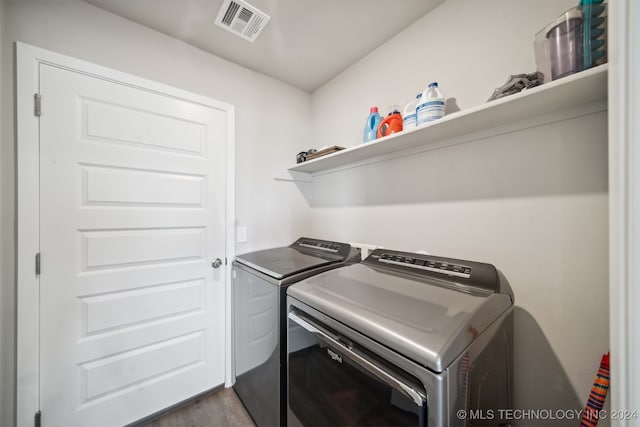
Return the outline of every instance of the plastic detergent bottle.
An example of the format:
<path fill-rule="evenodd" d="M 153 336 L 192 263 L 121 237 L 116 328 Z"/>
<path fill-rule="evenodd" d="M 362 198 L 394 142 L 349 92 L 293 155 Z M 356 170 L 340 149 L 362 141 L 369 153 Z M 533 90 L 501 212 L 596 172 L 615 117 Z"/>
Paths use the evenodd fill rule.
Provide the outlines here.
<path fill-rule="evenodd" d="M 376 139 L 377 135 L 377 131 L 379 126 L 382 119 L 378 112 L 378 107 L 370 107 L 370 113 L 365 124 L 364 131 L 363 142 L 368 142 Z"/>
<path fill-rule="evenodd" d="M 429 84 L 427 89 L 423 93 L 417 108 L 417 125 L 419 126 L 425 123 L 442 118 L 445 114 L 445 98 L 438 88 L 438 82 L 434 82 Z"/>
<path fill-rule="evenodd" d="M 420 100 L 422 96 L 422 93 L 419 93 L 414 100 L 410 101 L 405 107 L 403 113 L 403 129 L 406 130 L 417 126 L 417 107 Z"/>
<path fill-rule="evenodd" d="M 377 135 L 378 138 L 384 137 L 403 130 L 403 120 L 402 116 L 399 111 L 400 107 L 398 106 L 393 106 L 389 115 L 382 120 L 378 128 Z"/>

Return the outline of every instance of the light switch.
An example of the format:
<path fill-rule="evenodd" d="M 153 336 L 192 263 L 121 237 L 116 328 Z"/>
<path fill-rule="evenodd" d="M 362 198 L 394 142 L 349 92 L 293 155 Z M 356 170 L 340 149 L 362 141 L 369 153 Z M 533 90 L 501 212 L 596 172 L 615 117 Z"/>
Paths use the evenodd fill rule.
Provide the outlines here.
<path fill-rule="evenodd" d="M 236 230 L 236 239 L 237 243 L 243 243 L 247 242 L 247 227 L 243 226 L 238 226 Z"/>

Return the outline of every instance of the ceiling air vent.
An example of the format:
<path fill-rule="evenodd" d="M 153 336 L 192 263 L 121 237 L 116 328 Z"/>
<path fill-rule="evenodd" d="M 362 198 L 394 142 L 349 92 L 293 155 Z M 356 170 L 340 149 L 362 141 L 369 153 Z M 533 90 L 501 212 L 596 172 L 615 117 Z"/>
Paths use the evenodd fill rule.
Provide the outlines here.
<path fill-rule="evenodd" d="M 231 32 L 248 41 L 254 42 L 265 26 L 269 22 L 270 17 L 256 8 L 241 0 L 225 0 L 219 12 L 215 22 L 217 25 Z"/>

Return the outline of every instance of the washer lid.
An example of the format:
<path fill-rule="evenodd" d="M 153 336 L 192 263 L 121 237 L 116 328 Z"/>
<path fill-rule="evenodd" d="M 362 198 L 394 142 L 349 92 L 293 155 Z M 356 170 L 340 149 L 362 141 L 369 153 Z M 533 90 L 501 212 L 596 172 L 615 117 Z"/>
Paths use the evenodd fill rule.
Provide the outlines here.
<path fill-rule="evenodd" d="M 236 256 L 236 261 L 277 279 L 282 279 L 291 275 L 311 269 L 339 262 L 340 260 L 336 258 L 332 259 L 326 259 L 301 252 L 295 248 L 287 247 L 280 247 Z"/>
<path fill-rule="evenodd" d="M 431 277 L 414 277 L 396 272 L 373 267 L 361 263 L 323 273 L 300 282 L 288 288 L 288 295 L 306 304 L 412 360 L 436 372 L 441 372 L 461 354 L 492 322 L 512 305 L 510 295 L 490 291 L 485 289 L 471 290 L 467 288 L 456 289 L 442 280 Z"/>
<path fill-rule="evenodd" d="M 270 249 L 244 254 L 236 256 L 236 261 L 277 279 L 282 279 L 292 275 L 320 267 L 341 262 L 360 262 L 360 251 L 353 251 L 350 244 L 302 237 L 289 246 Z"/>

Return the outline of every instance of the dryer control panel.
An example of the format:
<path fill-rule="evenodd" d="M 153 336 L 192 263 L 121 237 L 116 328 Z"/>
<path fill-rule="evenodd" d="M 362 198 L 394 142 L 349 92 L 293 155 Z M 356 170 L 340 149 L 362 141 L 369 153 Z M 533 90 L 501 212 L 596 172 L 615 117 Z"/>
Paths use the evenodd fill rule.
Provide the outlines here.
<path fill-rule="evenodd" d="M 376 249 L 362 262 L 368 265 L 393 271 L 427 277 L 434 277 L 449 282 L 454 285 L 462 285 L 467 288 L 471 287 L 486 291 L 499 292 L 500 287 L 497 269 L 493 265 L 485 263 L 413 253 L 384 249 Z"/>
<path fill-rule="evenodd" d="M 388 253 L 384 253 L 379 257 L 379 262 L 404 266 L 415 269 L 447 274 L 453 276 L 468 278 L 471 276 L 472 268 L 469 266 L 446 261 L 442 261 L 433 259 L 423 259 L 411 256 L 396 255 Z"/>

